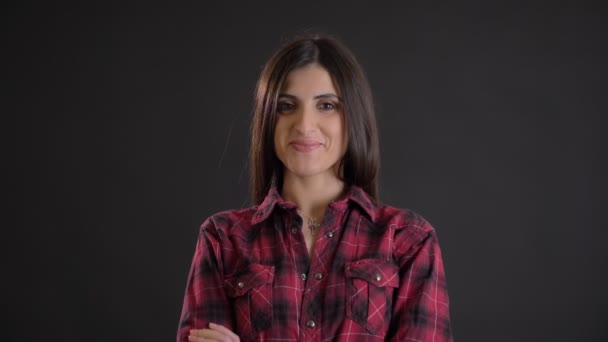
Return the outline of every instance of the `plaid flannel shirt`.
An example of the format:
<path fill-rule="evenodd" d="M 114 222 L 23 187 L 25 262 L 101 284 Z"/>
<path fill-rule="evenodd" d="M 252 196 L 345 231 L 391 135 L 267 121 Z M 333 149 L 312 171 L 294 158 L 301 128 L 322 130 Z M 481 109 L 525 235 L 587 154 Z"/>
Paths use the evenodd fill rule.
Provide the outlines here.
<path fill-rule="evenodd" d="M 411 210 L 375 205 L 361 188 L 352 185 L 344 197 L 329 204 L 321 225 L 313 255 L 309 256 L 301 229 L 302 221 L 294 203 L 283 200 L 276 188 L 271 188 L 261 205 L 246 209 L 226 211 L 213 215 L 202 224 L 187 282 L 182 312 L 177 334 L 177 342 L 188 341 L 189 330 L 207 328 L 210 322 L 223 325 L 235 332 L 244 341 L 452 341 L 447 288 L 440 249 L 435 231 L 427 221 Z"/>

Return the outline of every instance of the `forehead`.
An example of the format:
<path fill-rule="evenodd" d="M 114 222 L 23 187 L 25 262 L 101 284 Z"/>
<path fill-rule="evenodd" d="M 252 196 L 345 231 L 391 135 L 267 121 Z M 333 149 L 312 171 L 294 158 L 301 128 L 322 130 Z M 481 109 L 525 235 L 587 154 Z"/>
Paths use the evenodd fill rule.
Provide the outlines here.
<path fill-rule="evenodd" d="M 326 69 L 318 64 L 310 64 L 290 71 L 286 78 L 281 91 L 288 94 L 300 97 L 313 96 L 329 93 L 339 95 L 337 87 L 333 79 Z"/>

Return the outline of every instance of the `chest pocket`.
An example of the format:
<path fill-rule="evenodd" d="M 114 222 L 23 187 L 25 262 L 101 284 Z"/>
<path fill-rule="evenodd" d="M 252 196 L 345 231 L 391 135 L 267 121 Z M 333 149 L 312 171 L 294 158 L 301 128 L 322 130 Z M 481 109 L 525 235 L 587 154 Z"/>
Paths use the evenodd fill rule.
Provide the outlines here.
<path fill-rule="evenodd" d="M 347 263 L 345 268 L 346 282 L 346 316 L 364 327 L 372 334 L 377 335 L 384 336 L 390 323 L 392 310 L 392 297 L 394 289 L 399 286 L 399 281 L 398 266 L 390 261 L 374 259 L 364 259 Z"/>
<path fill-rule="evenodd" d="M 237 334 L 244 340 L 253 339 L 260 332 L 267 329 L 271 326 L 273 314 L 272 299 L 272 287 L 274 276 L 274 266 L 270 266 L 258 264 L 249 264 L 247 268 L 232 275 L 226 277 L 224 286 L 227 296 L 233 300 L 233 307 L 236 320 Z"/>

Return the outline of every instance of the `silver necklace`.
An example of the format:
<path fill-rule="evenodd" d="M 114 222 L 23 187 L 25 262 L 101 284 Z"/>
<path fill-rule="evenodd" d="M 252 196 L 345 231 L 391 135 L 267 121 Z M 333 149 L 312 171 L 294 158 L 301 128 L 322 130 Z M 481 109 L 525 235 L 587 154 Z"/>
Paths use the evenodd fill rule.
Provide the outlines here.
<path fill-rule="evenodd" d="M 312 235 L 315 236 L 316 236 L 317 232 L 320 227 L 320 223 L 318 222 L 317 218 L 313 217 L 307 217 L 307 216 L 303 214 L 303 212 L 298 209 L 297 211 L 302 217 L 307 219 L 308 221 L 308 225 Z"/>

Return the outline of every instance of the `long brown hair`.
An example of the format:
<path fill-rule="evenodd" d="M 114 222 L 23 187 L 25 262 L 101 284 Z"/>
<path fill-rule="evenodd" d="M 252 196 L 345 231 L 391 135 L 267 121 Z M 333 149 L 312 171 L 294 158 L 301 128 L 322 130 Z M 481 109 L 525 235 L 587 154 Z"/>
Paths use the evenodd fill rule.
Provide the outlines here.
<path fill-rule="evenodd" d="M 276 51 L 265 65 L 258 80 L 254 101 L 254 108 L 251 129 L 250 164 L 250 189 L 254 205 L 261 204 L 272 183 L 281 188 L 283 180 L 283 165 L 276 155 L 274 148 L 274 136 L 276 120 L 276 106 L 279 93 L 289 72 L 300 67 L 315 63 L 326 69 L 338 87 L 343 99 L 348 140 L 347 150 L 341 162 L 342 178 L 346 185 L 356 185 L 362 188 L 373 200 L 378 201 L 378 186 L 377 181 L 380 160 L 378 136 L 372 94 L 368 81 L 362 68 L 348 48 L 331 36 L 315 34 L 297 37 Z"/>

